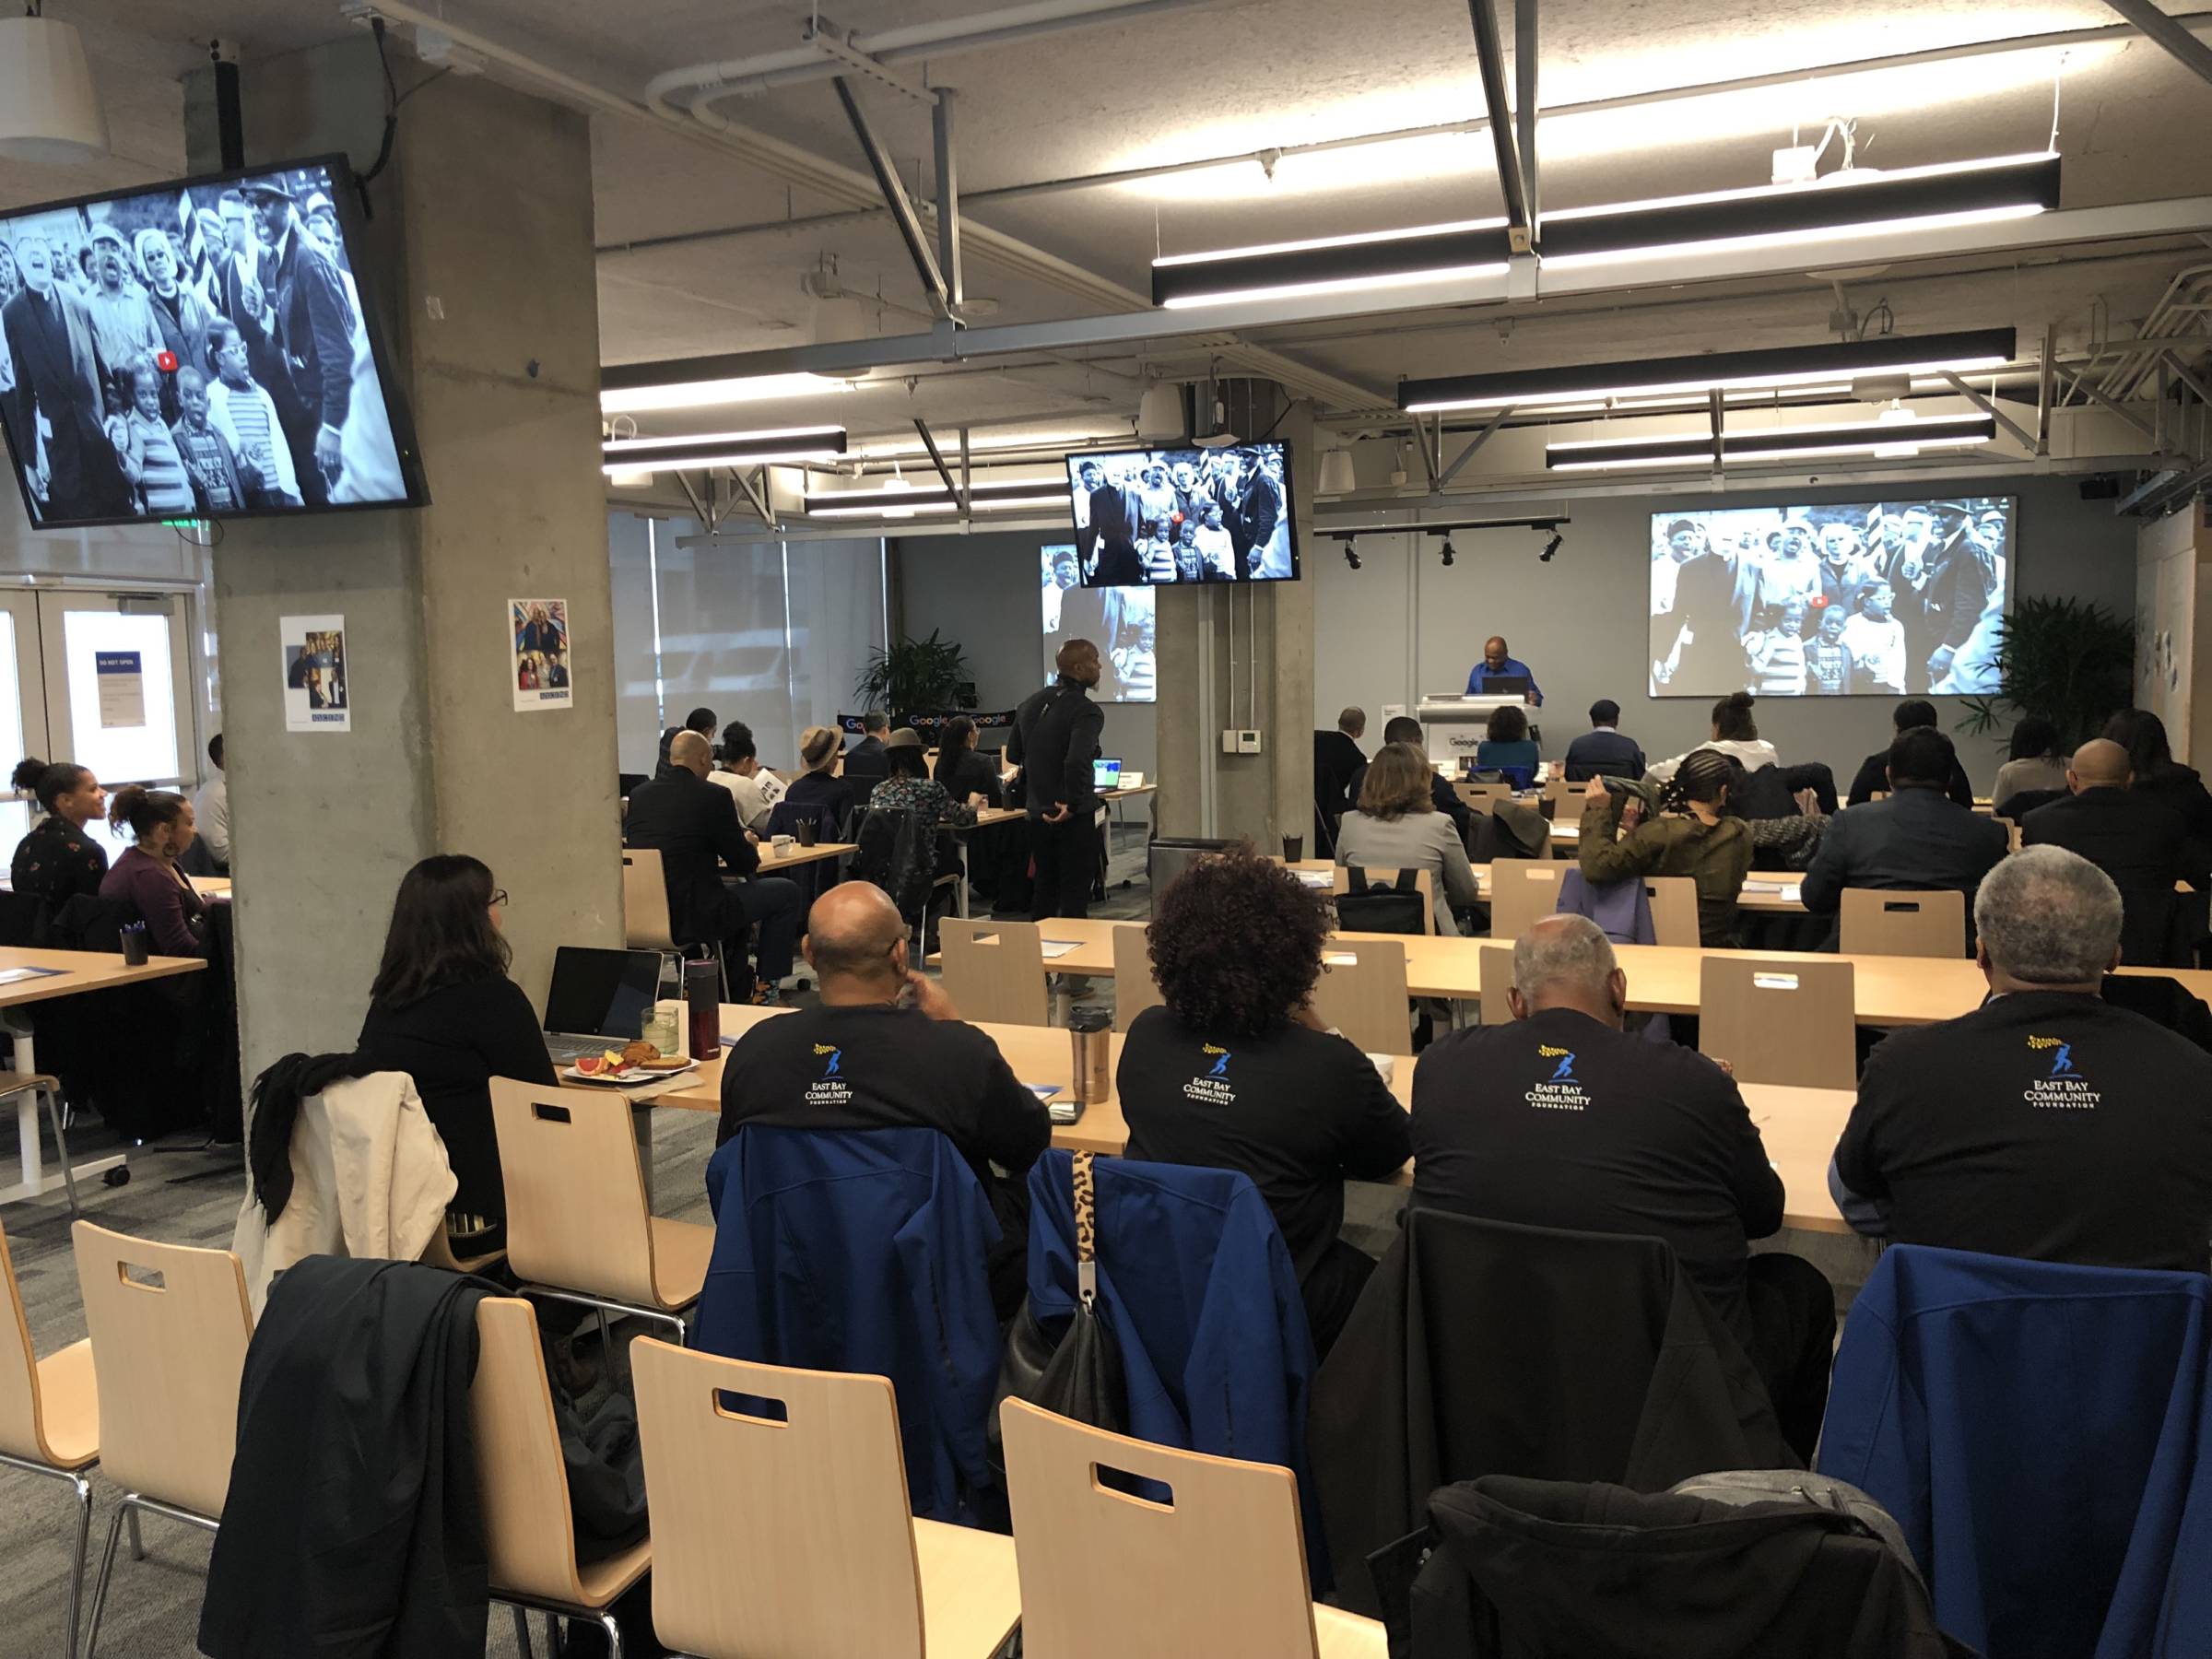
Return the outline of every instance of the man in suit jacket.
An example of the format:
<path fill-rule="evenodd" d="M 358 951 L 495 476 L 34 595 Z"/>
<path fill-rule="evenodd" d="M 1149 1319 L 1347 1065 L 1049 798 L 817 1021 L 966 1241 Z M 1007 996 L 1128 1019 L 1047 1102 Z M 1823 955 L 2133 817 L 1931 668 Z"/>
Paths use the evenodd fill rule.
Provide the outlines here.
<path fill-rule="evenodd" d="M 1619 706 L 1608 699 L 1593 703 L 1588 713 L 1593 730 L 1571 740 L 1564 759 L 1565 778 L 1571 782 L 1583 782 L 1595 776 L 1613 776 L 1627 779 L 1641 779 L 1647 768 L 1644 755 L 1638 745 L 1617 731 Z"/>
<path fill-rule="evenodd" d="M 1979 882 L 2008 852 L 2008 834 L 2001 825 L 1945 797 L 1943 785 L 1957 759 L 1951 740 L 1930 725 L 1902 731 L 1891 747 L 1887 766 L 1888 799 L 1849 807 L 1832 821 L 1801 887 L 1806 909 L 1816 914 L 1836 914 L 1845 888 L 1888 889 L 1953 889 L 1965 893 L 1970 914 Z"/>
<path fill-rule="evenodd" d="M 1886 749 L 1866 757 L 1853 778 L 1845 804 L 1855 806 L 1868 802 L 1874 794 L 1888 790 L 1887 774 L 1891 750 Z M 1936 729 L 1938 718 L 1933 703 L 1918 698 L 1902 700 L 1893 712 L 1893 728 L 1898 735 L 1918 728 Z M 1950 769 L 1942 785 L 1950 801 L 1969 809 L 1975 804 L 1971 782 L 1953 752 Z"/>
<path fill-rule="evenodd" d="M 721 945 L 734 985 L 744 986 L 744 937 L 747 923 L 758 926 L 759 982 L 750 987 L 755 1004 L 774 1005 L 779 982 L 791 975 L 802 901 L 797 885 L 782 877 L 760 877 L 757 841 L 738 822 L 734 795 L 710 782 L 712 747 L 703 735 L 684 729 L 672 739 L 668 768 L 632 791 L 623 824 L 626 846 L 660 852 L 673 937 L 680 945 Z"/>
<path fill-rule="evenodd" d="M 844 755 L 842 771 L 853 806 L 865 808 L 874 786 L 889 775 L 885 743 L 888 731 L 888 716 L 881 710 L 868 710 L 862 717 L 863 737 Z"/>
<path fill-rule="evenodd" d="M 2153 798 L 2130 789 L 2133 774 L 2128 751 L 2116 742 L 2096 738 L 2078 748 L 2066 769 L 2070 794 L 2028 813 L 2020 821 L 2024 845 L 2055 845 L 2079 855 L 2103 870 L 2120 890 L 2124 904 L 2123 962 L 2139 966 L 2191 966 L 2174 883 L 2203 872 L 2187 870 L 2185 827 L 2178 815 Z"/>
<path fill-rule="evenodd" d="M 1348 706 L 1341 712 L 1336 730 L 1314 733 L 1314 794 L 1317 820 L 1316 856 L 1332 856 L 1337 822 L 1350 805 L 1347 792 L 1354 775 L 1363 771 L 1368 759 L 1359 744 L 1366 724 L 1364 710 Z"/>
<path fill-rule="evenodd" d="M 352 396 L 352 312 L 339 272 L 302 227 L 290 194 L 275 177 L 250 181 L 240 188 L 257 218 L 269 257 L 262 262 L 270 334 L 281 358 L 282 372 L 268 387 L 286 433 L 305 501 L 312 506 L 324 503 L 342 465 L 342 440 Z"/>
<path fill-rule="evenodd" d="M 105 365 L 99 359 L 94 326 L 85 300 L 65 276 L 56 276 L 53 245 L 35 229 L 16 243 L 18 265 L 26 285 L 0 312 L 17 381 L 8 404 L 8 427 L 34 495 L 41 500 L 41 521 L 122 516 L 129 511 L 128 488 L 103 429 Z M 42 419 L 46 429 L 42 465 L 39 458 Z"/>

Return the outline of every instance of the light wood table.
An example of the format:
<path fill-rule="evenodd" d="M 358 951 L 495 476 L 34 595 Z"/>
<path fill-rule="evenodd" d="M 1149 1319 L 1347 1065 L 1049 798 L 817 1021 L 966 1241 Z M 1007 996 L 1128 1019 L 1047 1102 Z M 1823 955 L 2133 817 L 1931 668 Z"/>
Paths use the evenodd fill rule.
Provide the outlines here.
<path fill-rule="evenodd" d="M 1854 965 L 1856 1022 L 1885 1027 L 1933 1024 L 1971 1011 L 1986 995 L 1986 982 L 1973 961 L 1964 959 L 1732 950 L 1684 947 L 1616 946 L 1614 951 L 1626 975 L 1631 1009 L 1691 1015 L 1699 1011 L 1700 966 L 1706 955 L 1772 963 L 1781 971 L 1809 963 L 1848 960 Z M 1395 940 L 1406 947 L 1409 995 L 1478 1000 L 1480 950 L 1510 941 L 1449 936 L 1346 934 L 1347 939 Z M 1139 922 L 1058 918 L 1041 923 L 1047 973 L 1112 977 L 1112 927 L 1146 925 Z M 2122 968 L 2121 972 L 2171 976 L 2201 999 L 2212 1000 L 2212 971 Z M 1053 954 L 1059 944 L 1074 947 Z"/>
<path fill-rule="evenodd" d="M 127 966 L 120 954 L 28 948 L 0 948 L 0 1023 L 14 1040 L 14 1070 L 26 1074 L 38 1071 L 31 1005 L 67 995 L 206 971 L 204 959 L 153 957 L 143 967 Z M 0 1190 L 0 1205 L 39 1195 L 59 1181 L 58 1174 L 49 1175 L 42 1163 L 35 1096 L 25 1094 L 18 1098 L 18 1181 Z M 121 1154 L 74 1166 L 78 1176 L 96 1175 L 124 1161 Z M 29 977 L 6 977 L 25 971 L 41 971 Z"/>
<path fill-rule="evenodd" d="M 1785 1188 L 1785 1227 L 1840 1234 L 1850 1230 L 1836 1208 L 1827 1184 L 1827 1168 L 1855 1098 L 1853 1091 L 1748 1085 L 1741 1090 Z M 1067 1031 L 1057 1027 L 981 1024 L 1022 1082 L 1069 1087 L 1073 1073 L 1073 1051 Z M 1117 1097 L 1088 1106 L 1075 1125 L 1054 1125 L 1051 1139 L 1055 1147 L 1119 1156 L 1127 1145 L 1128 1130 Z M 717 1056 L 676 1088 L 651 1097 L 653 1106 L 720 1113 L 722 1060 Z M 723 1005 L 722 1032 L 732 1038 L 789 1010 Z M 1393 1060 L 1392 1092 L 1410 1110 L 1416 1057 L 1400 1055 Z M 1124 1037 L 1111 1034 L 1112 1066 L 1117 1074 Z M 1386 1184 L 1410 1186 L 1412 1168 L 1409 1162 Z"/>
<path fill-rule="evenodd" d="M 194 876 L 187 877 L 191 886 L 199 896 L 210 902 L 229 902 L 232 896 L 232 880 L 227 877 L 204 877 Z"/>
<path fill-rule="evenodd" d="M 811 847 L 801 846 L 795 842 L 786 851 L 778 853 L 771 842 L 764 839 L 758 848 L 760 862 L 759 874 L 768 875 L 785 869 L 817 862 L 840 859 L 857 851 L 856 845 L 849 843 L 819 842 Z"/>

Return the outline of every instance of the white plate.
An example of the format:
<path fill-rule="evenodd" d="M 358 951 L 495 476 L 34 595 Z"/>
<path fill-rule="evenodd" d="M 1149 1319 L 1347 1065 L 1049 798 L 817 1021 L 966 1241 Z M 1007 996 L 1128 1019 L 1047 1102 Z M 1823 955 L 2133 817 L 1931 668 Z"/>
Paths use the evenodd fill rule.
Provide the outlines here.
<path fill-rule="evenodd" d="M 679 1068 L 669 1070 L 651 1070 L 634 1069 L 617 1077 L 609 1077 L 602 1073 L 587 1074 L 580 1071 L 572 1065 L 562 1068 L 559 1075 L 562 1078 L 585 1085 L 622 1088 L 681 1077 L 699 1070 L 697 1062 L 690 1062 Z"/>

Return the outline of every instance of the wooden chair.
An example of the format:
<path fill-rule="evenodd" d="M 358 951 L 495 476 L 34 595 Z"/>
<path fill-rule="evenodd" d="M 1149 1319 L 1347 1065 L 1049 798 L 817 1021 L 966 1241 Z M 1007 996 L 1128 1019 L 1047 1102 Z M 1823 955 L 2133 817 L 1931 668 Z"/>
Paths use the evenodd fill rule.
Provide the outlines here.
<path fill-rule="evenodd" d="M 1488 813 L 1492 804 L 1500 799 L 1511 799 L 1511 786 L 1504 783 L 1477 783 L 1455 781 L 1453 787 L 1461 803 L 1478 815 Z"/>
<path fill-rule="evenodd" d="M 1856 1088 L 1853 964 L 1803 956 L 1774 959 L 1724 958 L 1707 955 L 1700 965 L 1700 1048 L 1708 1056 L 1731 1062 L 1737 1082 L 1835 1088 Z"/>
<path fill-rule="evenodd" d="M 892 1384 L 886 1377 L 782 1368 L 688 1352 L 646 1337 L 633 1350 L 640 1439 L 656 1541 L 653 1587 L 654 1629 L 665 1645 L 704 1659 L 743 1659 L 755 1654 L 818 1659 L 982 1659 L 997 1651 L 1021 1617 L 1014 1540 L 1008 1536 L 912 1516 Z"/>
<path fill-rule="evenodd" d="M 618 1091 L 588 1088 L 552 1088 L 494 1077 L 489 1088 L 507 1203 L 507 1255 L 524 1292 L 592 1308 L 600 1317 L 603 1341 L 607 1312 L 620 1313 L 671 1326 L 683 1341 L 688 1328 L 681 1312 L 700 1296 L 713 1243 L 712 1227 L 652 1216 L 628 1099 Z"/>
<path fill-rule="evenodd" d="M 1363 939 L 1357 942 L 1335 935 L 1324 944 L 1324 968 L 1312 994 L 1312 1006 L 1325 1024 L 1339 1030 L 1365 1053 L 1396 1054 L 1406 1052 L 1411 1036 L 1405 945 L 1395 940 Z"/>
<path fill-rule="evenodd" d="M 606 1633 L 612 1654 L 623 1652 L 610 1606 L 643 1576 L 653 1561 L 650 1538 L 585 1565 L 578 1560 L 568 1481 L 535 1311 L 524 1299 L 487 1297 L 477 1305 L 479 1359 L 470 1392 L 470 1414 L 480 1480 L 489 1595 L 512 1607 L 517 1646 L 524 1656 L 534 1652 L 526 1630 L 525 1609 L 595 1623 Z"/>
<path fill-rule="evenodd" d="M 1416 888 L 1422 899 L 1422 935 L 1433 936 L 1436 933 L 1435 912 L 1435 882 L 1433 872 L 1423 869 L 1411 872 L 1414 876 Z M 1371 888 L 1393 886 L 1405 872 L 1397 868 L 1361 866 Z M 1350 891 L 1350 868 L 1339 865 L 1334 868 L 1332 876 L 1332 895 L 1340 898 Z"/>
<path fill-rule="evenodd" d="M 21 1093 L 33 1093 L 45 1111 L 55 1144 L 56 1155 L 72 1219 L 83 1216 L 73 1164 L 65 1136 L 63 1112 L 63 1088 L 58 1078 L 47 1074 L 0 1071 L 0 1110 L 13 1104 Z"/>
<path fill-rule="evenodd" d="M 1966 905 L 1964 893 L 1953 889 L 1896 890 L 1845 888 L 1841 897 L 1839 949 L 1844 954 L 1866 954 L 1957 959 L 1965 955 Z"/>
<path fill-rule="evenodd" d="M 5 1280 L 7 1306 L 0 1311 L 0 1465 L 68 1482 L 77 1500 L 77 1517 L 65 1622 L 67 1655 L 77 1652 L 82 1586 L 88 1559 L 91 1512 L 90 1486 L 84 1473 L 99 1456 L 99 1403 L 90 1341 L 83 1339 L 40 1360 L 35 1355 L 4 1229 L 0 1229 L 0 1278 Z"/>
<path fill-rule="evenodd" d="M 1491 937 L 1501 940 L 1516 938 L 1536 923 L 1555 912 L 1566 866 L 1557 860 L 1538 861 L 1500 859 L 1490 865 Z"/>
<path fill-rule="evenodd" d="M 661 855 L 657 849 L 624 849 L 621 853 L 623 901 L 627 947 L 635 949 L 676 950 Z"/>
<path fill-rule="evenodd" d="M 971 1022 L 1045 1026 L 1051 1023 L 1041 928 L 1038 924 L 946 917 L 938 924 L 944 990 L 965 1019 Z"/>
<path fill-rule="evenodd" d="M 111 1523 L 90 1603 L 84 1653 L 93 1655 L 122 1528 L 129 1519 L 137 1557 L 136 1513 L 146 1510 L 210 1532 L 218 1530 L 234 1454 L 240 1384 L 253 1323 L 240 1258 L 227 1250 L 191 1248 L 136 1239 L 78 1220 L 71 1231 L 93 1363 L 97 1366 L 100 1449 L 104 1473 L 125 1491 Z"/>
<path fill-rule="evenodd" d="M 1164 1005 L 1150 960 L 1146 929 L 1140 924 L 1117 925 L 1112 929 L 1115 1005 L 1114 1030 L 1126 1033 L 1137 1016 L 1148 1008 Z"/>
<path fill-rule="evenodd" d="M 1266 1654 L 1272 1659 L 1382 1659 L 1388 1648 L 1382 1625 L 1312 1601 L 1295 1477 L 1286 1468 L 1171 1449 L 1100 1430 L 1008 1398 L 1000 1415 L 1018 1563 L 1025 1659 L 1119 1659 L 1135 1653 Z M 1169 1489 L 1164 1502 L 1134 1496 L 1100 1477 L 1107 1470 L 1159 1483 Z"/>
<path fill-rule="evenodd" d="M 425 1248 L 420 1258 L 424 1264 L 464 1274 L 477 1274 L 496 1266 L 507 1258 L 504 1248 L 472 1256 L 462 1257 L 453 1250 L 452 1238 L 445 1222 L 441 1221 L 439 1230 Z"/>
<path fill-rule="evenodd" d="M 1480 1003 L 1480 1023 L 1487 1026 L 1511 1023 L 1513 1018 L 1506 994 L 1514 983 L 1512 948 L 1508 946 L 1485 944 L 1478 948 L 1478 984 Z"/>
<path fill-rule="evenodd" d="M 1688 877 L 1658 877 L 1644 878 L 1645 891 L 1652 913 L 1654 931 L 1654 944 L 1665 947 L 1698 947 L 1702 944 L 1695 881 Z"/>

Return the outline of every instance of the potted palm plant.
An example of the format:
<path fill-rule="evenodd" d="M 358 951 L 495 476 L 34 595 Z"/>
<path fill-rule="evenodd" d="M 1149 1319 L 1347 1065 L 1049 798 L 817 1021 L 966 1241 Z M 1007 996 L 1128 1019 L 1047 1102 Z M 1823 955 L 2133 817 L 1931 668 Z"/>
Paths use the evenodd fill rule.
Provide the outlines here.
<path fill-rule="evenodd" d="M 924 640 L 900 636 L 886 647 L 871 651 L 864 673 L 853 688 L 853 696 L 865 707 L 885 709 L 894 726 L 911 723 L 914 714 L 931 715 L 975 707 L 972 673 L 959 642 L 942 641 L 936 629 Z"/>
<path fill-rule="evenodd" d="M 2096 735 L 2112 713 L 2131 705 L 2136 640 L 2132 621 L 2096 604 L 2029 595 L 2020 597 L 2002 622 L 1997 654 L 1999 689 L 1994 696 L 1965 700 L 1961 730 L 1978 735 L 1997 732 L 2009 709 L 2014 718 L 2036 715 L 2050 721 L 2057 733 L 2062 754 Z"/>

